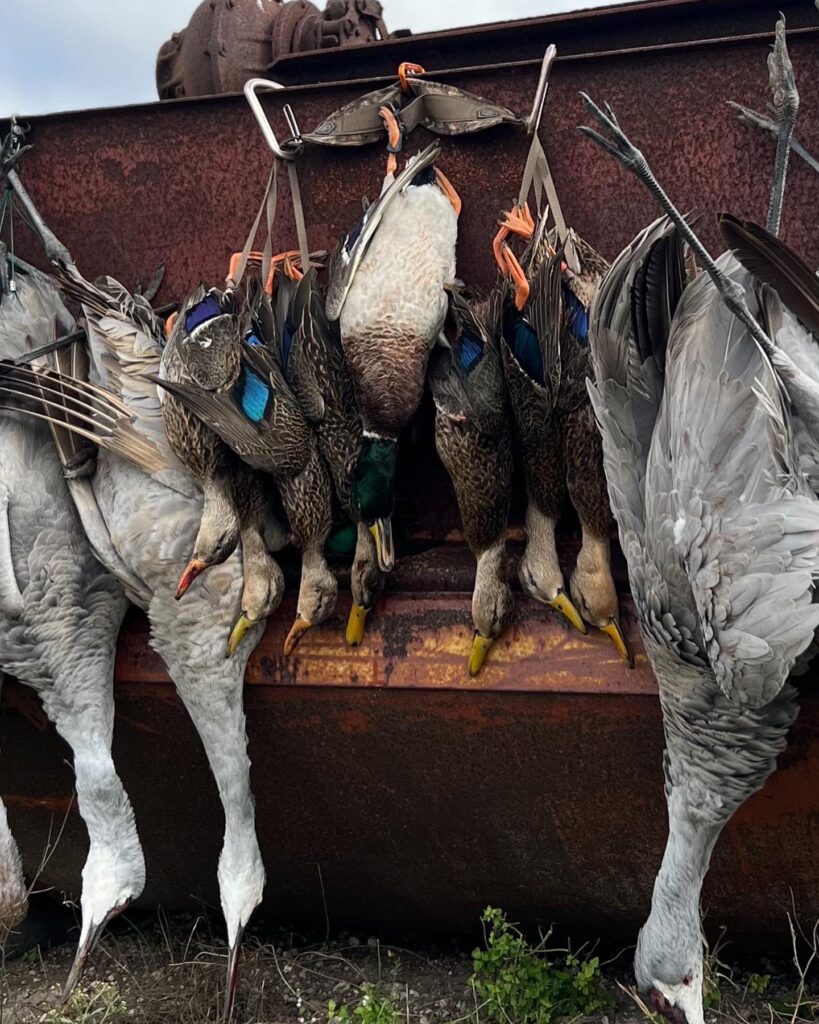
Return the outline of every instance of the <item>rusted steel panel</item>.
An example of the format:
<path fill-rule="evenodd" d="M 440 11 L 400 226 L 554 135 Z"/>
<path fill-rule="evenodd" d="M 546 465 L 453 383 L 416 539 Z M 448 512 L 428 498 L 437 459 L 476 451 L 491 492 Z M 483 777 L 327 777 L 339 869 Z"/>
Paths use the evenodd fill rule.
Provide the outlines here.
<path fill-rule="evenodd" d="M 132 284 L 164 261 L 168 272 L 159 301 L 174 299 L 201 277 L 215 281 L 226 272 L 228 253 L 241 246 L 262 194 L 270 157 L 242 97 L 223 97 L 33 118 L 34 151 L 26 156 L 24 178 L 50 224 L 71 248 L 79 265 L 89 277 L 107 271 Z M 770 174 L 773 142 L 741 125 L 724 101 L 730 98 L 760 107 L 766 102 L 768 38 L 743 43 L 555 64 L 544 119 L 546 146 L 568 220 L 607 256 L 614 257 L 654 211 L 642 187 L 575 130 L 585 119 L 578 91 L 610 101 L 680 205 L 703 213 L 702 230 L 708 244 L 718 246 L 715 215 L 728 206 L 741 216 L 763 217 Z M 444 144 L 443 166 L 466 200 L 459 241 L 459 273 L 470 282 L 486 286 L 493 276 L 489 244 L 498 212 L 516 194 L 527 148 L 523 132 L 499 130 Z M 384 158 L 369 147 L 363 151 L 311 150 L 299 164 L 310 244 L 329 248 L 360 214 L 360 197 L 378 193 Z M 459 74 L 457 83 L 524 113 L 530 106 L 539 69 L 532 65 Z M 782 234 L 810 260 L 819 261 L 819 240 L 812 231 L 813 172 L 794 159 Z M 328 111 L 360 94 L 362 85 L 287 90 L 265 101 L 282 128 L 281 105 L 290 101 L 302 125 L 313 128 Z M 819 42 L 814 35 L 795 36 L 790 45 L 798 81 L 814 81 L 819 67 Z M 819 101 L 814 90 L 803 88 L 798 134 L 808 149 L 819 150 Z M 283 248 L 295 242 L 286 181 L 281 181 L 279 239 Z M 409 148 L 420 146 L 429 138 L 419 129 Z M 777 5 L 764 5 L 772 27 Z"/>
<path fill-rule="evenodd" d="M 779 8 L 786 14 L 789 31 L 819 32 L 811 5 L 792 0 L 783 7 L 763 0 L 739 4 L 732 0 L 653 0 L 447 30 L 359 48 L 354 60 L 332 51 L 282 55 L 269 67 L 269 76 L 286 84 L 326 82 L 347 78 L 361 79 L 392 74 L 399 61 L 415 61 L 436 74 L 449 69 L 482 67 L 540 59 L 547 45 L 556 44 L 561 60 L 580 60 L 627 51 L 690 46 L 704 40 L 730 40 L 738 37 L 770 32 Z"/>
<path fill-rule="evenodd" d="M 660 710 L 655 698 L 606 694 L 508 693 L 250 685 L 245 697 L 259 835 L 268 877 L 264 905 L 272 920 L 325 929 L 319 863 L 332 927 L 474 934 L 480 910 L 489 902 L 506 907 L 515 919 L 556 923 L 577 941 L 588 936 L 631 941 L 647 911 L 667 829 L 662 783 Z M 147 857 L 147 905 L 218 905 L 215 874 L 223 823 L 215 788 L 198 739 L 183 709 L 165 685 L 127 684 L 119 686 L 114 756 L 132 801 Z M 807 698 L 778 773 L 733 819 L 715 852 L 704 895 L 709 931 L 727 925 L 733 949 L 763 939 L 767 951 L 787 942 L 785 914 L 793 896 L 805 921 L 817 916 L 815 853 L 819 832 L 819 701 Z M 44 735 L 15 708 L 21 687 L 4 686 L 0 733 L 2 790 L 29 869 L 37 866 L 50 828 L 57 834 L 73 782 L 64 747 L 50 728 Z M 76 895 L 86 845 L 81 822 L 73 810 L 41 881 Z"/>
<path fill-rule="evenodd" d="M 485 690 L 587 694 L 655 695 L 657 688 L 640 644 L 634 610 L 629 600 L 623 601 L 624 627 L 637 651 L 636 669 L 628 672 L 608 638 L 595 630 L 585 637 L 565 626 L 557 613 L 521 598 L 515 623 L 494 646 L 479 677 L 471 679 L 466 670 L 472 632 L 469 593 L 401 593 L 389 592 L 369 618 L 364 643 L 356 649 L 345 647 L 342 632 L 351 601 L 347 593 L 340 596 L 338 614 L 330 621 L 307 632 L 291 658 L 284 658 L 281 647 L 296 611 L 295 595 L 288 595 L 249 661 L 246 680 L 251 686 L 299 686 Z M 116 672 L 118 687 L 133 682 L 167 683 L 168 677 L 161 659 L 148 648 L 148 625 L 142 616 L 132 616 L 119 644 Z"/>

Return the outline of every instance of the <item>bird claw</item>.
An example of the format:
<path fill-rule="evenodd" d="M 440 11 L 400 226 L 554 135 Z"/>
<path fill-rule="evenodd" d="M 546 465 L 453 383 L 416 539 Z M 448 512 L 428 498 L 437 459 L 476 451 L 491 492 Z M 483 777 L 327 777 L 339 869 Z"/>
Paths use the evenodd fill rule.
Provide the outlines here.
<path fill-rule="evenodd" d="M 580 132 L 594 141 L 615 158 L 627 169 L 637 172 L 643 171 L 647 165 L 641 151 L 634 146 L 620 127 L 614 112 L 608 103 L 604 103 L 605 111 L 596 105 L 587 94 L 581 92 L 581 97 L 586 108 L 605 130 L 609 137 L 586 125 L 579 128 Z"/>
<path fill-rule="evenodd" d="M 520 206 L 516 205 L 502 214 L 503 219 L 498 222 L 501 226 L 507 229 L 507 233 L 514 233 L 528 241 L 533 235 L 535 228 L 535 223 L 528 206 L 527 202 Z"/>
<path fill-rule="evenodd" d="M 781 15 L 776 24 L 774 46 L 767 59 L 770 86 L 774 108 L 778 123 L 795 121 L 799 106 L 799 95 L 796 87 L 792 63 L 789 57 L 786 40 L 785 16 Z"/>

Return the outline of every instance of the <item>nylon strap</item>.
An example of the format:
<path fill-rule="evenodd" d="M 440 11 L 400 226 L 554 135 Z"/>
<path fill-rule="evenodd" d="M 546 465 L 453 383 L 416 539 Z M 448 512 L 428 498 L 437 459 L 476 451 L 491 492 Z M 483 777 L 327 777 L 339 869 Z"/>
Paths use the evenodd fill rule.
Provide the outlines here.
<path fill-rule="evenodd" d="M 306 228 L 298 178 L 296 162 L 292 161 L 288 163 L 288 168 L 294 217 L 295 221 L 299 248 L 301 256 L 302 271 L 305 275 L 310 267 L 310 259 Z"/>
<path fill-rule="evenodd" d="M 525 167 L 517 203 L 521 207 L 527 200 L 530 191 L 534 185 L 537 213 L 542 213 L 542 199 L 544 191 L 568 265 L 576 274 L 580 269 L 574 245 L 563 215 L 552 174 L 539 135 L 535 133 L 532 139 Z"/>
<path fill-rule="evenodd" d="M 262 218 L 262 214 L 267 210 L 267 241 L 265 245 L 265 253 L 270 245 L 270 228 L 273 226 L 269 210 L 275 211 L 275 207 L 278 173 L 278 161 L 274 160 L 271 168 L 260 206 L 241 256 L 232 278 L 227 280 L 226 284 L 230 287 L 234 288 L 238 287 L 244 278 L 250 256 Z M 261 281 L 267 281 L 266 275 Z M 270 258 L 268 254 L 268 268 Z"/>

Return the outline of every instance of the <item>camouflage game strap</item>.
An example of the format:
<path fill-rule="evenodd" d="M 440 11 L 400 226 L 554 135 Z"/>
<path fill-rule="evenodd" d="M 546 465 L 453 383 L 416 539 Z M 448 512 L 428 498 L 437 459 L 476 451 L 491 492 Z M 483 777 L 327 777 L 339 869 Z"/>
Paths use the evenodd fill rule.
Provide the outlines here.
<path fill-rule="evenodd" d="M 390 105 L 406 136 L 420 124 L 436 134 L 451 135 L 467 134 L 502 124 L 521 125 L 523 121 L 506 108 L 452 86 L 420 78 L 407 78 L 409 93 L 405 94 L 399 83 L 371 92 L 344 106 L 326 117 L 313 132 L 303 133 L 302 139 L 319 145 L 360 146 L 383 140 L 383 123 L 378 112 L 382 106 Z"/>

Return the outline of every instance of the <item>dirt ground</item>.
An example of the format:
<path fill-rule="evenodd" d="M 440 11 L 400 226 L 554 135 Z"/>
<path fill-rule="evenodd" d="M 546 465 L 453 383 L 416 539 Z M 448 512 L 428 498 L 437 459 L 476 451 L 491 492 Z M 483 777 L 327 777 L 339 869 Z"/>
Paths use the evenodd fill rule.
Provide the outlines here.
<path fill-rule="evenodd" d="M 384 945 L 376 936 L 342 934 L 332 941 L 309 945 L 296 934 L 250 935 L 246 940 L 237 1001 L 235 1024 L 328 1024 L 330 1000 L 351 1024 L 489 1024 L 495 1019 L 481 1005 L 470 982 L 472 964 L 470 948 L 453 945 L 434 947 Z M 0 1024 L 202 1024 L 220 1019 L 226 963 L 224 945 L 205 918 L 186 914 L 167 916 L 141 914 L 119 922 L 104 936 L 87 968 L 80 995 L 64 1010 L 59 1008 L 60 987 L 66 978 L 73 954 L 72 942 L 44 954 L 35 949 L 5 963 L 0 980 Z M 732 977 L 726 967 L 712 963 L 720 994 L 706 1014 L 708 1024 L 735 1021 L 753 1024 L 802 1020 L 817 1021 L 816 1006 L 806 997 L 802 1009 L 793 1016 L 798 976 L 784 968 L 765 984 L 764 994 L 751 994 L 765 979 L 761 972 Z M 603 963 L 602 972 L 610 1007 L 594 1016 L 572 1018 L 590 1024 L 637 1024 L 647 1018 L 620 986 L 632 984 L 629 972 L 630 951 L 625 951 L 615 962 Z M 365 1013 L 368 992 L 382 995 L 393 1007 L 392 1013 Z M 502 1020 L 502 1024 L 535 1024 L 530 1021 Z M 765 974 L 777 971 L 767 963 Z"/>

